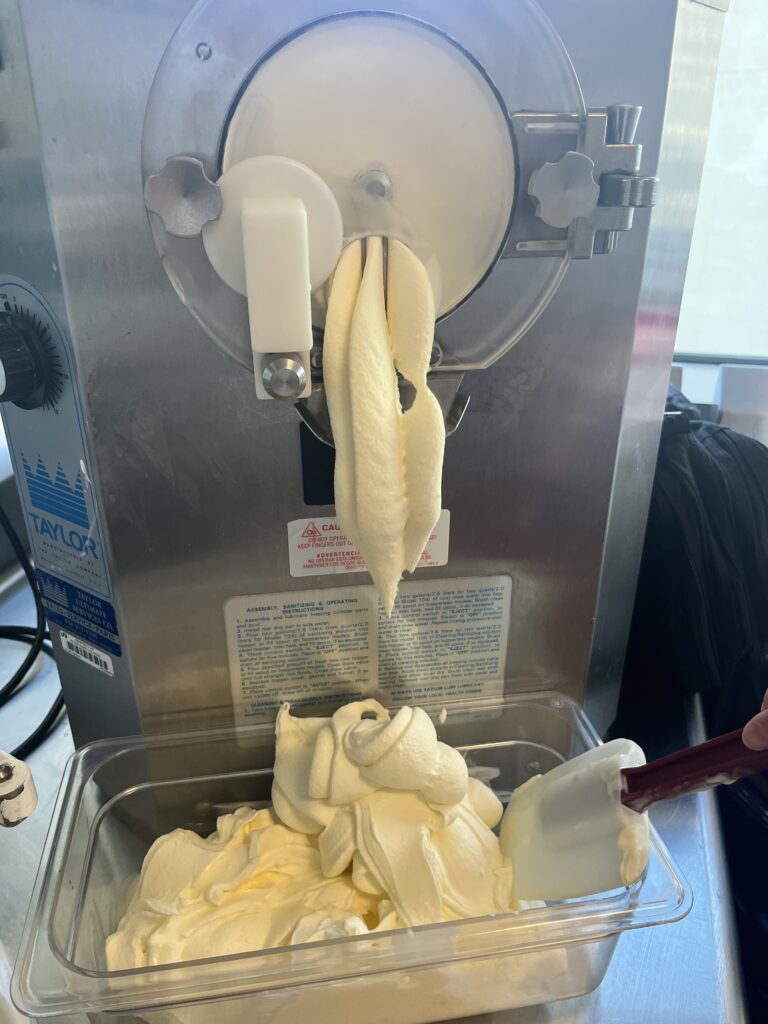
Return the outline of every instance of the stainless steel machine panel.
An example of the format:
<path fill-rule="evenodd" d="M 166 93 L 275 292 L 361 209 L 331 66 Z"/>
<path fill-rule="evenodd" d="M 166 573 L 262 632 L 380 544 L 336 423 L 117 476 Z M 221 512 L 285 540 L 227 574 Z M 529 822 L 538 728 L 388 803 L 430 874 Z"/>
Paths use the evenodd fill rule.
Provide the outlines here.
<path fill-rule="evenodd" d="M 367 573 L 295 578 L 289 571 L 287 523 L 333 516 L 332 502 L 307 506 L 307 474 L 324 459 L 301 434 L 293 404 L 255 399 L 253 372 L 216 345 L 184 306 L 163 269 L 143 197 L 144 178 L 162 167 L 142 167 L 142 138 L 151 86 L 170 40 L 193 6 L 189 0 L 18 0 L 0 0 L 2 97 L 0 293 L 15 284 L 17 305 L 43 313 L 61 358 L 70 362 L 67 399 L 47 409 L 3 408 L 38 567 L 54 579 L 47 603 L 75 739 L 177 728 L 182 713 L 203 725 L 232 719 L 233 704 L 223 607 L 233 597 L 362 586 Z M 642 174 L 661 178 L 662 193 L 654 211 L 639 209 L 614 252 L 572 261 L 545 309 L 500 360 L 466 374 L 460 388 L 471 399 L 446 448 L 442 506 L 451 512 L 448 564 L 417 569 L 416 581 L 507 576 L 510 601 L 502 685 L 508 690 L 554 689 L 597 701 L 599 725 L 610 721 L 626 637 L 697 192 L 722 18 L 715 5 L 687 0 L 541 0 L 541 8 L 559 34 L 590 110 L 621 101 L 641 105 Z M 29 481 L 70 502 L 81 479 L 89 530 L 98 531 L 108 595 L 45 562 L 35 531 Z M 514 301 L 500 270 L 441 327 L 446 343 L 492 332 L 492 317 Z M 255 25 L 290 7 L 307 21 L 345 5 L 252 3 Z M 220 45 L 202 37 L 185 53 L 191 70 L 217 61 Z M 498 62 L 519 60 L 520 41 L 493 39 Z M 438 22 L 466 4 L 411 4 Z M 472 5 L 473 32 L 481 36 L 483 12 L 492 3 Z M 535 259 L 559 266 L 564 254 L 559 236 L 551 253 Z M 200 120 L 199 138 L 225 129 Z M 112 675 L 96 660 L 107 653 Z"/>

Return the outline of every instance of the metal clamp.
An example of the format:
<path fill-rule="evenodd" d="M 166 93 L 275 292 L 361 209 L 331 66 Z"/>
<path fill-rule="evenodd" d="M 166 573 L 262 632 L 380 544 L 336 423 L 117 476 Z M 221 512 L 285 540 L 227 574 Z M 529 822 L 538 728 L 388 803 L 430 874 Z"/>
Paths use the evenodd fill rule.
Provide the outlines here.
<path fill-rule="evenodd" d="M 642 147 L 633 142 L 642 107 L 628 104 L 616 104 L 603 110 L 589 110 L 584 125 L 577 115 L 525 113 L 513 115 L 512 121 L 517 143 L 520 175 L 526 189 L 520 198 L 503 258 L 562 254 L 582 259 L 614 251 L 621 233 L 632 228 L 635 208 L 653 206 L 657 199 L 658 179 L 640 174 Z"/>
<path fill-rule="evenodd" d="M 658 188 L 658 178 L 617 173 L 603 175 L 600 185 L 600 204 L 610 206 L 643 208 L 655 206 Z"/>

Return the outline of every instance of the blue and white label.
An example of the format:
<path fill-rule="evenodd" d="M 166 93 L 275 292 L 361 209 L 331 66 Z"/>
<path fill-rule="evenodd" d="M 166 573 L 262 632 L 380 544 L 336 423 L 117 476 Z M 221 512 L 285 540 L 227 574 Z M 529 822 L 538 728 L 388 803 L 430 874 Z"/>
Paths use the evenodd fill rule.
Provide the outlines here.
<path fill-rule="evenodd" d="M 21 474 L 19 482 L 28 522 L 28 528 L 36 564 L 78 585 L 86 587 L 105 597 L 111 596 L 96 514 L 94 497 L 84 455 L 76 453 L 74 460 L 61 451 L 60 457 L 28 452 L 29 443 L 23 441 L 18 452 Z"/>
<path fill-rule="evenodd" d="M 83 470 L 79 466 L 69 477 L 61 462 L 57 462 L 55 470 L 51 471 L 42 456 L 38 454 L 34 461 L 22 450 L 20 454 L 23 478 L 20 482 L 28 519 L 28 528 L 37 566 L 52 570 L 57 575 L 93 590 L 102 597 L 111 596 L 104 563 L 100 539 L 88 498 Z"/>
<path fill-rule="evenodd" d="M 57 465 L 55 473 L 52 477 L 42 458 L 39 454 L 34 469 L 22 451 L 22 466 L 31 505 L 40 511 L 87 530 L 91 527 L 85 496 L 85 489 L 82 474 L 79 469 L 76 473 L 74 483 L 70 483 L 61 464 Z"/>
<path fill-rule="evenodd" d="M 49 371 L 55 379 L 51 397 L 37 410 L 24 410 L 5 403 L 3 410 L 9 444 L 36 567 L 72 585 L 109 601 L 112 597 L 87 449 L 83 415 L 74 381 L 71 357 L 67 341 L 47 304 L 29 285 L 17 279 L 0 277 L 0 312 L 23 319 L 44 339 L 50 363 Z"/>
<path fill-rule="evenodd" d="M 42 599 L 48 621 L 73 632 L 83 639 L 118 657 L 122 654 L 119 638 L 117 622 L 114 607 L 108 602 L 44 571 L 38 570 L 37 575 Z"/>

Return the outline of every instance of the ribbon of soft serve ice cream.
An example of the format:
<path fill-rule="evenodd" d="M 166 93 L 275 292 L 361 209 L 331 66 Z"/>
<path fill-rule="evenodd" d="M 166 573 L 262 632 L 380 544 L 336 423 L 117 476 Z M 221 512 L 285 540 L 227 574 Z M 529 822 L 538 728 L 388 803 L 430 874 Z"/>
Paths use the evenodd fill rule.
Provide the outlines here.
<path fill-rule="evenodd" d="M 334 488 L 336 511 L 342 530 L 360 551 L 375 583 L 387 616 L 391 613 L 403 571 L 413 572 L 440 514 L 445 425 L 440 405 L 426 383 L 434 337 L 435 313 L 433 293 L 426 268 L 407 246 L 395 239 L 389 239 L 386 303 L 384 289 L 382 239 L 370 236 L 367 240 L 365 271 L 361 269 L 361 242 L 353 242 L 344 250 L 333 277 L 326 320 L 323 353 L 323 379 L 336 452 Z M 406 413 L 401 409 L 397 373 L 412 384 L 415 398 Z"/>

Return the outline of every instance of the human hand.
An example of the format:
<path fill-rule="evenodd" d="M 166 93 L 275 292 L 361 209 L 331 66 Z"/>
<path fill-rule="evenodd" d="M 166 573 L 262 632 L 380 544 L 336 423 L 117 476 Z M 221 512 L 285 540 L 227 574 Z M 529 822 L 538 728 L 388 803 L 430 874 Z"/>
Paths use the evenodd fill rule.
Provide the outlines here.
<path fill-rule="evenodd" d="M 761 711 L 750 720 L 745 726 L 742 733 L 742 738 L 745 745 L 751 749 L 756 750 L 764 750 L 768 749 L 768 690 L 763 699 Z"/>

